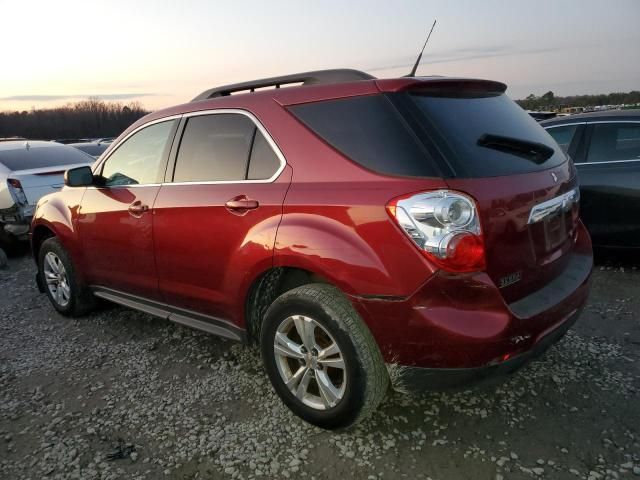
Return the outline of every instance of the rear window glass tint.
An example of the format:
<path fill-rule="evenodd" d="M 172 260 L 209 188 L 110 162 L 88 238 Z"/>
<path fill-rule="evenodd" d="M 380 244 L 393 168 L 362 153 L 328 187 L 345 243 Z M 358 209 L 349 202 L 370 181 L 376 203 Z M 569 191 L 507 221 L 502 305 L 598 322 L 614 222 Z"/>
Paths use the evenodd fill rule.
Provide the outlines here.
<path fill-rule="evenodd" d="M 407 126 L 394 106 L 382 95 L 372 95 L 304 104 L 290 107 L 290 111 L 313 131 L 333 147 L 355 162 L 367 168 L 380 173 L 406 176 L 429 177 L 436 176 L 437 172 L 417 138 Z"/>
<path fill-rule="evenodd" d="M 19 149 L 5 150 L 0 151 L 0 163 L 4 165 L 11 171 L 43 168 L 82 163 L 89 164 L 95 160 L 86 154 L 72 147 L 63 146 L 56 146 L 46 147 L 35 146 L 28 149 L 21 145 Z"/>
<path fill-rule="evenodd" d="M 457 177 L 488 177 L 528 173 L 548 169 L 559 165 L 565 161 L 566 157 L 551 136 L 524 110 L 504 94 L 443 95 L 439 96 L 412 94 L 399 94 L 409 96 L 421 114 L 422 120 L 421 124 L 429 141 L 433 141 L 442 152 Z M 544 145 L 553 149 L 553 154 L 543 162 L 535 161 L 524 156 L 491 148 L 479 146 L 478 142 L 483 135 L 487 135 Z"/>
<path fill-rule="evenodd" d="M 246 115 L 234 114 L 213 114 L 189 118 L 181 141 L 177 158 L 174 177 L 174 182 L 211 181 L 236 181 L 244 179 L 251 145 L 255 129 L 253 122 Z"/>
<path fill-rule="evenodd" d="M 280 166 L 280 161 L 276 154 L 267 141 L 263 134 L 257 129 L 253 144 L 248 174 L 248 180 L 262 180 L 271 178 L 276 172 Z"/>
<path fill-rule="evenodd" d="M 640 124 L 626 123 L 612 123 L 608 124 L 594 124 L 587 161 L 592 162 L 597 162 L 621 160 L 631 160 L 640 158 Z"/>
<path fill-rule="evenodd" d="M 548 128 L 547 131 L 554 139 L 566 154 L 568 150 L 579 125 L 575 124 L 573 125 L 567 125 L 565 126 Z"/>

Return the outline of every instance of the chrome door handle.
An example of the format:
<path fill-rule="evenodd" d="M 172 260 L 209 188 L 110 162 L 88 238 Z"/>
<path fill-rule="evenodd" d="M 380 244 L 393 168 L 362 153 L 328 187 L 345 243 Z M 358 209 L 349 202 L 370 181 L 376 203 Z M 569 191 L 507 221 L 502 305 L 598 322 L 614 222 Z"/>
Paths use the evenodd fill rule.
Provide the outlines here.
<path fill-rule="evenodd" d="M 143 205 L 141 201 L 135 201 L 135 202 L 131 204 L 128 208 L 129 212 L 134 215 L 140 215 L 145 212 L 149 211 L 149 206 L 145 204 L 144 203 Z"/>
<path fill-rule="evenodd" d="M 259 201 L 255 200 L 249 198 L 244 195 L 240 195 L 226 202 L 225 206 L 230 212 L 235 214 L 242 215 L 246 213 L 250 210 L 258 209 L 259 205 Z"/>

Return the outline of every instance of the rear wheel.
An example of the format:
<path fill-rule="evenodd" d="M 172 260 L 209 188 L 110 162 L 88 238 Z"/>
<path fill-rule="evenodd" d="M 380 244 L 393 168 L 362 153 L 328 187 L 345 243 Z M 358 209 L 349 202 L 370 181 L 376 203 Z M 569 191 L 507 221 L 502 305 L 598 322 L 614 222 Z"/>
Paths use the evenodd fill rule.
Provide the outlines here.
<path fill-rule="evenodd" d="M 261 350 L 266 369 L 274 388 L 287 406 L 296 414 L 306 421 L 323 428 L 336 429 L 349 427 L 364 418 L 377 407 L 384 397 L 388 386 L 388 375 L 379 349 L 372 335 L 350 303 L 336 287 L 323 284 L 312 284 L 296 288 L 280 296 L 267 310 L 261 334 Z"/>
<path fill-rule="evenodd" d="M 93 308 L 95 300 L 91 292 L 81 282 L 77 277 L 70 257 L 57 238 L 53 237 L 46 240 L 42 243 L 38 255 L 38 264 L 39 274 L 45 288 L 46 293 L 55 309 L 62 314 L 68 316 L 76 316 L 84 314 Z"/>

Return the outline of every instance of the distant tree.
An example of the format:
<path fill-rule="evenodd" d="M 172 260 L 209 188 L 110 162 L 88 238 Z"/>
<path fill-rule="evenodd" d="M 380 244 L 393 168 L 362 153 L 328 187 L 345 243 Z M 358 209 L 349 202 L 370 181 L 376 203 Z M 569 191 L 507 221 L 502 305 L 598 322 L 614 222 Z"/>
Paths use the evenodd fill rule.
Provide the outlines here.
<path fill-rule="evenodd" d="M 541 98 L 544 102 L 553 103 L 555 96 L 554 98 L 554 94 L 552 91 L 548 91 L 544 95 L 543 94 Z"/>
<path fill-rule="evenodd" d="M 600 105 L 635 105 L 640 104 L 640 91 L 632 91 L 627 93 L 619 92 L 607 94 L 570 96 L 562 97 L 556 96 L 551 90 L 540 97 L 530 94 L 524 99 L 516 101 L 526 110 L 557 109 L 568 106 L 575 107 L 592 107 Z"/>
<path fill-rule="evenodd" d="M 66 138 L 88 138 L 117 136 L 135 121 L 148 113 L 138 102 L 125 105 L 118 103 L 108 103 L 96 98 L 90 98 L 74 104 L 69 104 L 58 108 L 17 112 L 0 112 L 0 137 L 20 136 L 25 138 L 46 140 Z"/>

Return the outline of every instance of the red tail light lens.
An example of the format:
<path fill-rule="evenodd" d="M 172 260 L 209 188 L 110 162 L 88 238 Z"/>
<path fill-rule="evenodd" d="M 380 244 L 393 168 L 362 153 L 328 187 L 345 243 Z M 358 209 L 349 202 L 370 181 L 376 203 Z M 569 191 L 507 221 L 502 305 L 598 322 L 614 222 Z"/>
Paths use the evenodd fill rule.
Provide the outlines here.
<path fill-rule="evenodd" d="M 22 189 L 22 186 L 20 181 L 16 179 L 9 178 L 7 181 L 10 186 L 16 189 Z"/>
<path fill-rule="evenodd" d="M 23 189 L 21 183 L 18 179 L 8 178 L 7 182 L 13 195 L 15 201 L 19 204 L 25 205 L 29 203 Z"/>
<path fill-rule="evenodd" d="M 454 272 L 466 272 L 479 271 L 485 269 L 485 254 L 480 223 L 475 202 L 464 194 L 447 190 L 438 190 L 394 199 L 387 206 L 388 213 L 427 257 L 443 269 Z"/>
<path fill-rule="evenodd" d="M 450 266 L 457 270 L 462 271 L 481 269 L 485 268 L 484 259 L 484 245 L 482 239 L 478 236 L 471 233 L 458 233 L 449 242 L 447 246 L 447 259 Z"/>

